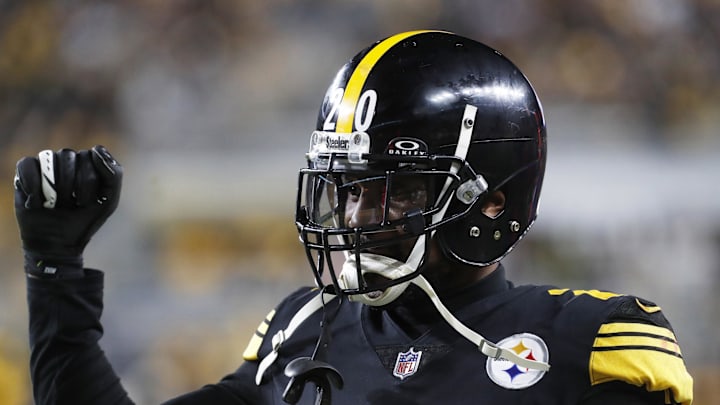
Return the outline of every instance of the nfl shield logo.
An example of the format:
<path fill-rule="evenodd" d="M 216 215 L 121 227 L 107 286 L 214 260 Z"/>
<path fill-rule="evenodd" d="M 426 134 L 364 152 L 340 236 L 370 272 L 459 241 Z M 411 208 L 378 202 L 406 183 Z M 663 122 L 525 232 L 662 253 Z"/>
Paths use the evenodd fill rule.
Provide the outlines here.
<path fill-rule="evenodd" d="M 401 379 L 401 380 L 413 374 L 417 371 L 422 355 L 422 351 L 414 351 L 413 346 L 406 352 L 399 352 L 397 358 L 393 371 L 393 375 Z"/>

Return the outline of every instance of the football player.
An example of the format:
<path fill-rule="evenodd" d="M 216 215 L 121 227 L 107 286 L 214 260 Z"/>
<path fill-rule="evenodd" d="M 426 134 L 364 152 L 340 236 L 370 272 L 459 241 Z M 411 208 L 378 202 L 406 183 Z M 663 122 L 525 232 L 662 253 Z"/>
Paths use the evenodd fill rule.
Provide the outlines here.
<path fill-rule="evenodd" d="M 314 285 L 297 289 L 268 314 L 250 340 L 239 368 L 218 382 L 170 400 L 166 404 L 547 404 L 691 404 L 693 386 L 672 328 L 657 305 L 635 296 L 592 290 L 577 290 L 535 285 L 517 286 L 507 280 L 501 261 L 528 232 L 536 218 L 546 159 L 546 126 L 540 102 L 528 79 L 503 54 L 471 39 L 441 31 L 411 31 L 388 37 L 361 51 L 338 71 L 323 100 L 315 129 L 309 136 L 306 167 L 299 172 L 296 223 L 314 278 Z M 30 321 L 31 367 L 36 403 L 132 404 L 100 347 L 103 273 L 83 267 L 83 247 L 118 205 L 123 167 L 101 146 L 87 150 L 45 151 L 18 161 L 15 183 L 15 205 L 26 261 Z"/>

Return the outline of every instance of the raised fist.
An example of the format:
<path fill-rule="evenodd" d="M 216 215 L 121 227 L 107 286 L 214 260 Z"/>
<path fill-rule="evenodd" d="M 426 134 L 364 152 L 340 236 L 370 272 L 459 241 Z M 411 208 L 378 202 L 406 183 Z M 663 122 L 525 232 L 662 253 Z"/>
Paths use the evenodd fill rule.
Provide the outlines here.
<path fill-rule="evenodd" d="M 14 180 L 15 196 L 14 201 L 16 217 L 20 231 L 28 272 L 60 276 L 63 269 L 76 272 L 82 270 L 82 255 L 85 247 L 94 234 L 117 207 L 120 195 L 122 179 L 122 167 L 103 146 L 96 146 L 91 149 L 76 151 L 67 148 L 54 152 L 47 150 L 40 152 L 37 157 L 24 157 L 18 161 Z"/>

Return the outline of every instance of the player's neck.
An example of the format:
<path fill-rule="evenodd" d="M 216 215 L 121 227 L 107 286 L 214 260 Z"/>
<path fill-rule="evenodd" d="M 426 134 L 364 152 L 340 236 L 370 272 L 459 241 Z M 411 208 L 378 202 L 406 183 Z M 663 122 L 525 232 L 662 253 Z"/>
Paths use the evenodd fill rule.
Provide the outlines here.
<path fill-rule="evenodd" d="M 422 335 L 439 322 L 444 322 L 438 311 L 425 293 L 418 288 L 411 285 L 396 301 L 384 308 L 392 320 L 411 338 L 416 338 Z M 463 290 L 467 291 L 473 286 L 494 272 L 499 267 L 498 263 L 487 267 L 454 266 L 443 269 L 427 269 L 423 271 L 437 293 L 441 300 L 453 310 L 453 302 L 463 294 Z"/>

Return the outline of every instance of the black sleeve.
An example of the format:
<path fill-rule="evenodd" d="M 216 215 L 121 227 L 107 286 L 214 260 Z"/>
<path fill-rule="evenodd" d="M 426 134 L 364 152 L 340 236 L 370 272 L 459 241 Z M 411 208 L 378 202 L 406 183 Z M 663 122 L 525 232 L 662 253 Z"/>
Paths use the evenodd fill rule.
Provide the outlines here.
<path fill-rule="evenodd" d="M 33 386 L 33 393 L 36 404 L 93 404 L 124 405 L 133 404 L 98 343 L 103 331 L 100 321 L 102 310 L 103 272 L 85 269 L 85 277 L 77 279 L 42 279 L 27 277 L 27 296 L 29 315 L 30 369 Z"/>
<path fill-rule="evenodd" d="M 635 405 L 662 405 L 666 404 L 665 397 L 661 392 L 649 392 L 643 388 L 620 382 L 610 382 L 594 386 L 578 405 L 603 405 L 612 404 Z"/>
<path fill-rule="evenodd" d="M 164 403 L 163 405 L 203 405 L 207 404 L 220 405 L 245 405 L 267 403 L 268 399 L 263 396 L 261 388 L 255 385 L 254 381 L 254 377 L 257 367 L 249 362 L 244 362 L 235 372 L 225 377 L 218 383 L 208 385 L 200 389 L 180 396 Z"/>
<path fill-rule="evenodd" d="M 236 397 L 229 391 L 224 390 L 220 385 L 211 385 L 183 395 L 163 403 L 163 405 L 201 405 L 205 404 L 222 405 L 249 405 L 250 403 L 246 402 L 240 398 Z"/>
<path fill-rule="evenodd" d="M 49 404 L 68 405 L 96 404 L 107 405 L 134 405 L 98 343 L 104 331 L 100 319 L 103 307 L 103 273 L 96 270 L 84 269 L 84 277 L 76 279 L 46 279 L 27 277 L 27 294 L 29 313 L 29 335 L 31 351 L 30 367 L 35 403 L 39 405 Z M 235 372 L 216 384 L 210 385 L 168 401 L 165 405 L 245 405 L 256 402 L 245 398 L 258 398 L 259 392 L 253 382 L 251 365 L 243 365 Z"/>

